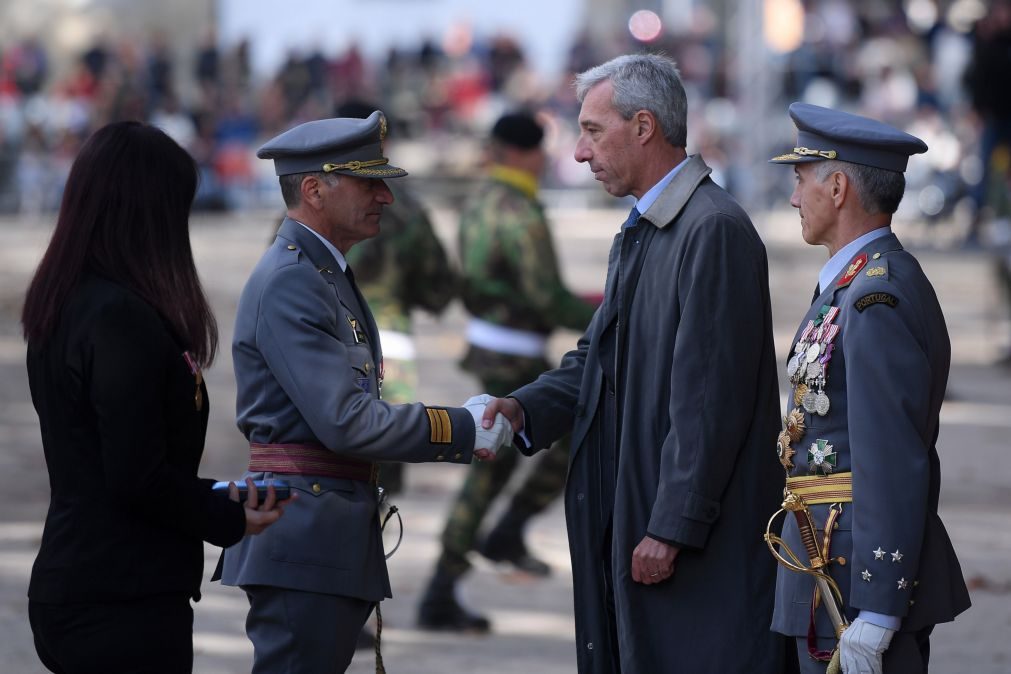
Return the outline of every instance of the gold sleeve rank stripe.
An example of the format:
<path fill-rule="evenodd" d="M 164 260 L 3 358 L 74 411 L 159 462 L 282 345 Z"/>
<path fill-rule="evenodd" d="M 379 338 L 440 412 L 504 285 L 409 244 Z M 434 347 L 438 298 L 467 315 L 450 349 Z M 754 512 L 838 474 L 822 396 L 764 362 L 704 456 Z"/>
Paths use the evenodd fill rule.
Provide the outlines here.
<path fill-rule="evenodd" d="M 867 294 L 855 302 L 854 306 L 858 312 L 862 312 L 868 307 L 874 304 L 885 304 L 894 309 L 898 303 L 898 298 L 888 293 L 882 292 Z"/>
<path fill-rule="evenodd" d="M 452 423 L 449 415 L 447 409 L 431 408 L 426 408 L 430 425 L 430 442 L 433 444 L 452 444 Z"/>

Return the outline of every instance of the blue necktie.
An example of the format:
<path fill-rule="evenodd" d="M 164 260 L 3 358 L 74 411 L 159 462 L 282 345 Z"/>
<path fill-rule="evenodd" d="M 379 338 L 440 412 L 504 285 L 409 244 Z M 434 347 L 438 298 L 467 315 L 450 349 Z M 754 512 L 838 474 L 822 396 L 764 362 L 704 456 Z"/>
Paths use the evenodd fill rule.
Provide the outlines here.
<path fill-rule="evenodd" d="M 631 209 L 628 217 L 622 226 L 622 230 L 623 230 L 629 227 L 635 226 L 640 215 L 639 211 L 637 209 L 635 205 Z"/>

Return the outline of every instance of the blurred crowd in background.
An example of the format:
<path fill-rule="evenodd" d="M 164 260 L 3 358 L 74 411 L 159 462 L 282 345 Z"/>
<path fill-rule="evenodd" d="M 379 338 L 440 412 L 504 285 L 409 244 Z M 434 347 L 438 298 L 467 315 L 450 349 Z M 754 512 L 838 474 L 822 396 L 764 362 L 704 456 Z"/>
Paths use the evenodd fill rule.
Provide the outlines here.
<path fill-rule="evenodd" d="M 257 162 L 253 151 L 263 140 L 296 123 L 332 115 L 335 106 L 351 98 L 375 101 L 392 119 L 391 138 L 415 148 L 406 163 L 416 174 L 449 177 L 471 176 L 490 123 L 504 110 L 521 106 L 540 111 L 549 130 L 548 146 L 554 157 L 544 187 L 577 189 L 593 183 L 589 172 L 571 160 L 578 110 L 571 84 L 574 74 L 624 51 L 662 50 L 678 60 L 689 94 L 689 152 L 702 152 L 720 182 L 733 193 L 756 167 L 740 163 L 742 141 L 753 127 L 752 111 L 742 109 L 736 47 L 712 13 L 699 6 L 687 28 L 643 41 L 629 31 L 605 44 L 581 35 L 569 47 L 564 72 L 548 81 L 526 57 L 521 35 L 480 36 L 457 29 L 440 38 L 392 48 L 383 59 L 368 60 L 354 44 L 333 50 L 293 48 L 280 69 L 269 77 L 254 77 L 249 64 L 255 40 L 220 45 L 211 32 L 189 58 L 174 57 L 165 34 L 97 41 L 77 56 L 70 74 L 56 78 L 42 42 L 30 36 L 0 46 L 0 213 L 40 213 L 58 207 L 63 180 L 78 147 L 91 131 L 114 119 L 135 118 L 161 126 L 195 157 L 203 175 L 196 208 L 222 210 L 276 205 L 276 183 L 268 162 Z M 771 153 L 791 143 L 792 128 L 784 112 L 792 99 L 843 108 L 884 120 L 925 139 L 931 152 L 911 163 L 904 215 L 922 219 L 960 218 L 965 224 L 965 243 L 972 246 L 984 217 L 1008 218 L 1007 180 L 1011 137 L 1011 1 L 951 1 L 942 12 L 932 0 L 883 3 L 807 0 L 799 45 L 784 53 L 768 52 L 777 103 L 769 108 L 782 123 L 781 137 L 765 139 Z M 791 189 L 778 183 L 751 197 L 752 206 L 781 204 Z"/>

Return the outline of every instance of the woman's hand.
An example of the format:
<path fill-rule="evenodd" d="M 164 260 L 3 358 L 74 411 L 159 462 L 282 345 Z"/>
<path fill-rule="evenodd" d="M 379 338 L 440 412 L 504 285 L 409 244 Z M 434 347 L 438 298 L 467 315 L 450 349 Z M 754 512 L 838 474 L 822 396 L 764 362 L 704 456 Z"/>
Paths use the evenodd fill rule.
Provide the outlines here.
<path fill-rule="evenodd" d="M 298 496 L 294 492 L 289 499 L 278 502 L 273 485 L 268 484 L 266 497 L 262 505 L 258 503 L 258 492 L 252 479 L 247 477 L 245 481 L 247 489 L 247 499 L 244 505 L 246 524 L 245 535 L 258 535 L 281 517 L 285 506 Z M 229 498 L 234 501 L 239 502 L 239 491 L 234 482 L 229 485 Z"/>

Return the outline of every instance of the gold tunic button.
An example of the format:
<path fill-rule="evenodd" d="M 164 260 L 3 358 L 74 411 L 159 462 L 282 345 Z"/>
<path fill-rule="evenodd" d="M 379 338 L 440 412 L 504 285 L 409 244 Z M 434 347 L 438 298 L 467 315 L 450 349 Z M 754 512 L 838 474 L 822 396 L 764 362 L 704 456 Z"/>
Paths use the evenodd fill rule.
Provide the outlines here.
<path fill-rule="evenodd" d="M 437 455 L 436 460 L 439 461 L 443 461 L 444 459 L 444 455 L 440 454 L 441 455 Z"/>
<path fill-rule="evenodd" d="M 462 458 L 462 453 L 459 453 L 459 452 L 455 454 L 454 458 L 458 460 Z"/>
<path fill-rule="evenodd" d="M 296 246 L 292 245 L 288 245 L 287 248 L 289 250 L 296 250 Z"/>
<path fill-rule="evenodd" d="M 366 362 L 363 366 L 364 371 L 367 375 L 369 373 L 370 369 L 371 368 L 370 363 Z"/>
<path fill-rule="evenodd" d="M 321 493 L 322 489 L 320 483 L 316 482 L 312 484 L 311 489 L 314 494 L 318 494 Z"/>

